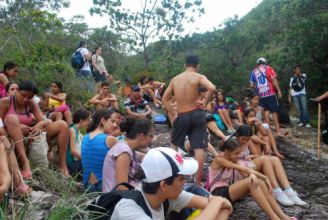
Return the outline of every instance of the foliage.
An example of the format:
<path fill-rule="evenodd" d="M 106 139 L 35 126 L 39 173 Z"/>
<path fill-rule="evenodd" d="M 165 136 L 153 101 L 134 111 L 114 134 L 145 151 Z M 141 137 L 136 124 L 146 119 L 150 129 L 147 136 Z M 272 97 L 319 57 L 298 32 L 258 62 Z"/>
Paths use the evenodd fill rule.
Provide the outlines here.
<path fill-rule="evenodd" d="M 108 14 L 109 16 L 111 26 L 126 39 L 131 49 L 138 53 L 142 53 L 146 68 L 150 60 L 147 46 L 151 40 L 155 40 L 161 38 L 163 39 L 174 40 L 180 37 L 179 33 L 183 32 L 183 26 L 185 22 L 194 22 L 194 15 L 197 11 L 198 15 L 204 14 L 204 10 L 201 6 L 201 0 L 186 0 L 182 3 L 178 0 L 145 0 L 140 2 L 141 6 L 140 11 L 132 11 L 122 6 L 121 0 L 111 1 L 113 0 L 102 1 L 94 0 L 94 7 L 90 10 L 91 14 L 95 13 L 104 14 Z"/>

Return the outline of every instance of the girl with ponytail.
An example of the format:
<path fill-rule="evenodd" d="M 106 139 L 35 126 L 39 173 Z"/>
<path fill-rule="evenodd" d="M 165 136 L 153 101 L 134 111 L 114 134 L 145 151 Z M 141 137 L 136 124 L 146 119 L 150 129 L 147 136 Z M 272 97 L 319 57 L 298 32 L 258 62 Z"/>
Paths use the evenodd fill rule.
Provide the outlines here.
<path fill-rule="evenodd" d="M 136 118 L 128 118 L 125 122 L 120 123 L 120 130 L 125 133 L 126 140 L 119 142 L 114 146 L 110 149 L 106 156 L 103 168 L 103 183 L 102 188 L 103 192 L 108 192 L 112 190 L 116 185 L 120 183 L 127 182 L 134 186 L 136 186 L 138 182 L 135 177 L 136 172 L 140 162 L 144 155 L 143 153 L 137 152 L 137 150 L 147 147 L 151 142 L 153 137 L 152 125 L 150 121 L 146 119 Z M 123 190 L 128 189 L 121 185 L 116 189 Z"/>
<path fill-rule="evenodd" d="M 83 183 L 86 188 L 91 192 L 97 191 L 101 191 L 102 183 L 102 170 L 104 162 L 105 157 L 110 148 L 116 144 L 116 138 L 111 135 L 113 131 L 117 128 L 116 120 L 116 116 L 114 111 L 107 109 L 99 109 L 93 116 L 92 120 L 89 124 L 87 129 L 87 133 L 84 137 L 82 141 L 81 150 L 82 163 L 83 171 Z"/>

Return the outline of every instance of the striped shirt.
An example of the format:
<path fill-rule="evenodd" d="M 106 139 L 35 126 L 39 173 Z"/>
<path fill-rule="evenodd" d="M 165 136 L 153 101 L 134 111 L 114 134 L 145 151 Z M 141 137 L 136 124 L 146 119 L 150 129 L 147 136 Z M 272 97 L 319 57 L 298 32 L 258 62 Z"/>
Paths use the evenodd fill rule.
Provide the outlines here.
<path fill-rule="evenodd" d="M 271 79 L 276 77 L 276 74 L 274 70 L 268 65 L 260 65 L 252 70 L 250 76 L 250 82 L 256 85 L 256 88 L 260 97 L 266 97 L 270 96 L 275 95 L 275 92 L 273 84 Z"/>

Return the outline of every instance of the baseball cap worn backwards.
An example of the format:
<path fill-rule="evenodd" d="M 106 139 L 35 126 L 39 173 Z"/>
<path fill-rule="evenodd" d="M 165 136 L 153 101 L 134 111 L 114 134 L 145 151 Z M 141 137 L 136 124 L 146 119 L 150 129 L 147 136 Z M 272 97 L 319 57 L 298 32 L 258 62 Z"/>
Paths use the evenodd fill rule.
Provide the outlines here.
<path fill-rule="evenodd" d="M 263 64 L 267 64 L 267 62 L 265 58 L 259 58 L 257 61 L 257 63 L 258 65 Z"/>
<path fill-rule="evenodd" d="M 140 87 L 136 85 L 134 86 L 132 86 L 132 90 L 136 92 L 139 91 L 140 91 Z"/>
<path fill-rule="evenodd" d="M 198 169 L 198 163 L 195 159 L 191 158 L 190 159 L 182 158 L 181 154 L 170 148 L 161 147 L 155 148 L 150 150 L 145 156 L 141 164 L 141 166 L 145 174 L 145 179 L 143 179 L 143 182 L 150 183 L 157 182 L 178 174 L 183 175 L 191 175 L 195 173 Z"/>

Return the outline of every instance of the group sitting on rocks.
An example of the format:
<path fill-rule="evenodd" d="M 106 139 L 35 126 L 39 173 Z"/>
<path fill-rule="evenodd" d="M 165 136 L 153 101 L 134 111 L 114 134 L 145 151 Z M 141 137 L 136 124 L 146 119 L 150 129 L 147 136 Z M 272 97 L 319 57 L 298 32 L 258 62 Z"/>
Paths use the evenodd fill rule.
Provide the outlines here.
<path fill-rule="evenodd" d="M 168 212 L 175 212 L 184 217 L 191 215 L 190 219 L 227 219 L 232 212 L 232 204 L 250 194 L 270 219 L 296 219 L 285 214 L 279 204 L 286 206 L 307 206 L 306 202 L 301 199 L 291 186 L 282 163 L 283 155 L 279 152 L 276 139 L 285 135 L 279 124 L 277 116 L 277 96 L 282 97 L 275 71 L 269 66 L 264 58 L 258 59 L 256 67 L 252 70 L 250 80 L 253 91 L 239 101 L 225 95 L 224 91 L 215 87 L 205 76 L 198 73 L 199 59 L 197 55 L 188 55 L 185 59 L 185 71 L 173 78 L 169 84 L 157 81 L 148 76 L 141 77 L 138 83 L 133 85 L 130 78 L 126 78 L 116 94 L 110 90 L 112 78 L 97 79 L 101 89 L 87 102 L 95 107 L 91 111 L 83 107 L 74 111 L 68 102 L 63 83 L 55 80 L 50 85 L 50 89 L 38 98 L 39 90 L 32 81 L 14 82 L 19 69 L 18 64 L 11 62 L 6 63 L 0 77 L 0 202 L 13 184 L 18 195 L 27 196 L 33 189 L 24 181 L 34 179 L 28 155 L 34 140 L 46 131 L 46 138 L 43 143 L 47 148 L 43 156 L 48 163 L 58 157 L 58 171 L 66 177 L 79 175 L 86 191 L 107 193 L 134 189 L 140 193 L 140 199 L 145 202 L 146 208 L 135 202 L 133 198 L 125 197 L 115 204 L 111 219 L 164 219 L 164 215 L 169 216 Z M 157 108 L 163 108 L 167 122 L 172 128 L 171 147 L 152 147 L 151 143 L 155 135 L 153 123 Z M 290 82 L 289 99 L 294 101 L 300 116 L 299 126 L 310 127 L 309 118 L 304 100 L 306 96 L 304 84 L 306 76 L 300 74 L 300 66 L 295 66 L 294 71 L 296 77 L 302 76 L 303 88 L 295 89 L 293 77 Z M 208 175 L 203 173 L 205 155 L 208 150 L 213 158 L 208 168 Z M 208 137 L 214 137 L 220 141 L 211 144 Z M 326 93 L 316 99 L 320 101 L 328 96 Z M 119 100 L 125 101 L 121 107 Z M 272 114 L 273 123 L 268 115 Z M 190 190 L 190 183 L 195 186 Z M 187 207 L 190 212 L 183 212 Z"/>

